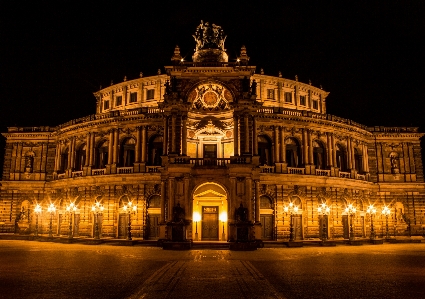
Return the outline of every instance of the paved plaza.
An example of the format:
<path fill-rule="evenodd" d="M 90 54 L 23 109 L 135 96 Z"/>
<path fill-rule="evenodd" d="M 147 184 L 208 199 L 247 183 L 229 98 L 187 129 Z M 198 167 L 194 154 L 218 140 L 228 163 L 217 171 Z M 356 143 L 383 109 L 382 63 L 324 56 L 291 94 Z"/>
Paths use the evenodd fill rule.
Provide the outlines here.
<path fill-rule="evenodd" d="M 324 247 L 282 248 L 265 248 L 250 252 L 242 252 L 223 250 L 211 250 L 167 251 L 157 247 L 62 244 L 46 242 L 14 241 L 0 240 L 0 298 L 6 298 L 173 298 L 425 298 L 425 243 L 417 244 L 396 244 Z"/>

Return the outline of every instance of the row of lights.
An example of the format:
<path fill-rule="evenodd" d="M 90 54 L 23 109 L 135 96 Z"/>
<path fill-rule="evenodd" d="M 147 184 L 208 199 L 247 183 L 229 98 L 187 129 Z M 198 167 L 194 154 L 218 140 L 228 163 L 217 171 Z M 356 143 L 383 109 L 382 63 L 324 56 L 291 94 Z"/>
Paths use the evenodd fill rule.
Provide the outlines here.
<path fill-rule="evenodd" d="M 104 206 L 100 202 L 96 202 L 91 209 L 95 216 L 95 228 L 94 239 L 100 239 L 98 220 L 98 216 L 102 214 L 104 210 Z M 137 209 L 137 205 L 132 205 L 134 204 L 130 201 L 123 206 L 123 211 L 129 215 L 128 220 L 128 227 L 127 240 L 132 240 L 131 227 L 131 213 L 136 213 Z M 68 238 L 73 238 L 72 227 L 72 215 L 79 209 L 74 203 L 70 203 L 70 204 L 66 206 L 66 212 L 69 213 L 69 218 L 70 220 L 69 225 Z M 50 221 L 49 225 L 48 238 L 53 238 L 52 228 L 53 216 L 56 211 L 56 206 L 51 202 L 47 209 L 47 212 L 50 213 Z M 38 218 L 42 211 L 42 207 L 38 204 L 35 205 L 34 211 L 36 215 L 35 237 L 38 237 Z"/>
<path fill-rule="evenodd" d="M 288 206 L 284 206 L 284 211 L 286 214 L 290 213 L 290 236 L 289 241 L 294 241 L 293 215 L 298 213 L 299 207 L 290 202 Z M 354 241 L 353 218 L 356 212 L 356 208 L 352 204 L 348 204 L 344 211 L 350 216 L 350 224 L 349 239 Z M 367 209 L 366 213 L 370 215 L 371 227 L 370 239 L 374 240 L 376 236 L 374 229 L 373 222 L 373 218 L 377 211 L 373 205 L 370 205 Z M 330 207 L 326 203 L 322 203 L 317 209 L 319 215 L 322 221 L 324 221 L 324 216 L 330 215 Z M 385 205 L 380 213 L 386 217 L 386 239 L 389 239 L 389 235 L 388 218 L 392 211 Z M 322 223 L 321 237 L 322 241 L 326 241 L 327 237 L 327 227 Z"/>

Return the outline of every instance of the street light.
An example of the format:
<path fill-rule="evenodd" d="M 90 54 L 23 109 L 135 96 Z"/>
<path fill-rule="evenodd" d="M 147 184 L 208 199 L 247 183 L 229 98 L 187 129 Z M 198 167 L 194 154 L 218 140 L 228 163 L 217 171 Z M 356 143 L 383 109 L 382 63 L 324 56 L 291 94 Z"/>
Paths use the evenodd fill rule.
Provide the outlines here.
<path fill-rule="evenodd" d="M 367 209 L 366 213 L 370 215 L 371 228 L 370 235 L 370 239 L 372 242 L 375 238 L 375 233 L 373 223 L 373 218 L 376 213 L 376 208 L 372 205 L 370 205 Z"/>
<path fill-rule="evenodd" d="M 294 241 L 294 236 L 293 219 L 293 214 L 297 214 L 298 212 L 298 206 L 294 205 L 291 201 L 289 204 L 289 206 L 284 206 L 284 212 L 287 213 L 289 212 L 290 214 L 290 237 L 289 241 Z"/>
<path fill-rule="evenodd" d="M 322 241 L 326 241 L 327 237 L 327 225 L 325 225 L 325 216 L 329 215 L 330 211 L 330 209 L 327 205 L 326 203 L 322 203 L 318 208 L 318 212 L 322 221 Z M 319 226 L 319 230 L 320 232 L 320 228 Z"/>
<path fill-rule="evenodd" d="M 69 229 L 68 238 L 73 238 L 72 225 L 72 215 L 77 209 L 77 208 L 74 203 L 69 203 L 71 204 L 66 207 L 66 211 L 68 212 L 69 216 Z"/>
<path fill-rule="evenodd" d="M 201 215 L 199 214 L 200 213 L 195 211 L 193 214 L 193 219 L 195 223 L 196 228 L 195 235 L 195 241 L 198 241 L 198 237 L 197 224 L 201 219 Z"/>
<path fill-rule="evenodd" d="M 92 212 L 94 213 L 95 217 L 95 228 L 94 239 L 100 239 L 99 233 L 98 220 L 98 215 L 102 213 L 104 209 L 104 207 L 100 202 L 96 202 L 95 205 L 92 206 Z"/>
<path fill-rule="evenodd" d="M 37 204 L 34 209 L 34 211 L 36 214 L 36 220 L 35 233 L 35 237 L 38 237 L 38 221 L 39 213 L 40 215 L 42 211 L 42 207 L 38 204 Z"/>
<path fill-rule="evenodd" d="M 388 216 L 389 216 L 391 212 L 389 208 L 387 206 L 383 206 L 385 207 L 383 208 L 381 213 L 384 215 L 385 215 L 386 219 L 386 238 L 387 240 L 391 237 L 389 235 L 388 220 Z"/>
<path fill-rule="evenodd" d="M 124 212 L 128 213 L 128 229 L 127 240 L 132 240 L 131 229 L 131 213 L 135 213 L 137 210 L 137 205 L 133 205 L 133 204 L 130 200 L 123 208 Z"/>
<path fill-rule="evenodd" d="M 226 240 L 225 235 L 224 228 L 224 224 L 227 220 L 227 214 L 224 210 L 220 215 L 220 221 L 221 221 L 223 225 L 222 240 L 223 241 L 225 241 Z"/>
<path fill-rule="evenodd" d="M 52 231 L 52 226 L 53 214 L 55 213 L 56 209 L 55 205 L 52 202 L 47 209 L 47 210 L 50 214 L 50 218 L 49 231 L 48 238 L 53 238 Z"/>
<path fill-rule="evenodd" d="M 345 212 L 349 214 L 350 218 L 350 225 L 349 240 L 351 241 L 355 239 L 354 235 L 353 226 L 353 216 L 354 216 L 356 212 L 356 208 L 351 204 L 350 204 L 346 207 Z"/>

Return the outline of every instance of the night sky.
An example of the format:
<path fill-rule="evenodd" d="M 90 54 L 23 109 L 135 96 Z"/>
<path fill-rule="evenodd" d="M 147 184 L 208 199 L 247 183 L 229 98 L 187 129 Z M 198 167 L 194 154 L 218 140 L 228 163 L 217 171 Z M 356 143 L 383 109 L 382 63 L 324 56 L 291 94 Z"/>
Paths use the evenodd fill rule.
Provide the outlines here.
<path fill-rule="evenodd" d="M 192 35 L 201 20 L 221 25 L 227 38 L 225 45 L 230 61 L 235 60 L 242 45 L 246 45 L 251 65 L 257 66 L 257 74 L 262 67 L 267 75 L 277 75 L 280 70 L 285 78 L 294 79 L 297 74 L 301 83 L 311 81 L 313 85 L 330 92 L 327 102 L 328 113 L 353 120 L 369 126 L 419 126 L 425 131 L 424 105 L 425 33 L 425 1 L 337 1 L 333 4 L 311 1 L 313 4 L 283 1 L 257 1 L 253 4 L 236 1 L 140 1 L 129 3 L 124 1 L 108 4 L 104 1 L 94 4 L 66 1 L 32 1 L 30 5 L 3 0 L 0 9 L 0 131 L 5 132 L 8 126 L 54 126 L 95 112 L 95 99 L 92 93 L 102 87 L 109 86 L 112 79 L 116 83 L 121 82 L 126 75 L 128 79 L 137 78 L 141 71 L 145 76 L 156 75 L 157 69 L 169 64 L 175 46 L 179 45 L 183 56 L 190 61 L 195 45 Z"/>

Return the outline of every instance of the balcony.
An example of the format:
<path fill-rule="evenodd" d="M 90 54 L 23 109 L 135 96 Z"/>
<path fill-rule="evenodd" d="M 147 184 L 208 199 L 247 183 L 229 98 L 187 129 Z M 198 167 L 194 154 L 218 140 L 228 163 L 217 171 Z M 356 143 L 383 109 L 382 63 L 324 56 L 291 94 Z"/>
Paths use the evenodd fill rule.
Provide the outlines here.
<path fill-rule="evenodd" d="M 288 167 L 288 173 L 291 174 L 305 174 L 305 168 L 298 168 L 292 167 Z"/>
<path fill-rule="evenodd" d="M 260 168 L 260 172 L 263 173 L 274 173 L 275 171 L 275 166 L 269 166 L 266 165 L 258 167 Z"/>
<path fill-rule="evenodd" d="M 315 172 L 317 176 L 330 176 L 330 170 L 328 170 L 316 169 Z"/>
<path fill-rule="evenodd" d="M 74 171 L 71 173 L 71 177 L 74 178 L 79 177 L 83 177 L 83 171 Z"/>
<path fill-rule="evenodd" d="M 120 174 L 128 174 L 133 173 L 133 167 L 117 167 L 117 173 Z"/>
<path fill-rule="evenodd" d="M 341 172 L 340 170 L 339 175 L 339 177 L 342 178 L 346 178 L 350 179 L 351 178 L 351 174 L 348 172 Z"/>
<path fill-rule="evenodd" d="M 106 169 L 93 169 L 92 171 L 92 175 L 94 176 L 99 175 L 105 175 L 106 171 Z"/>

